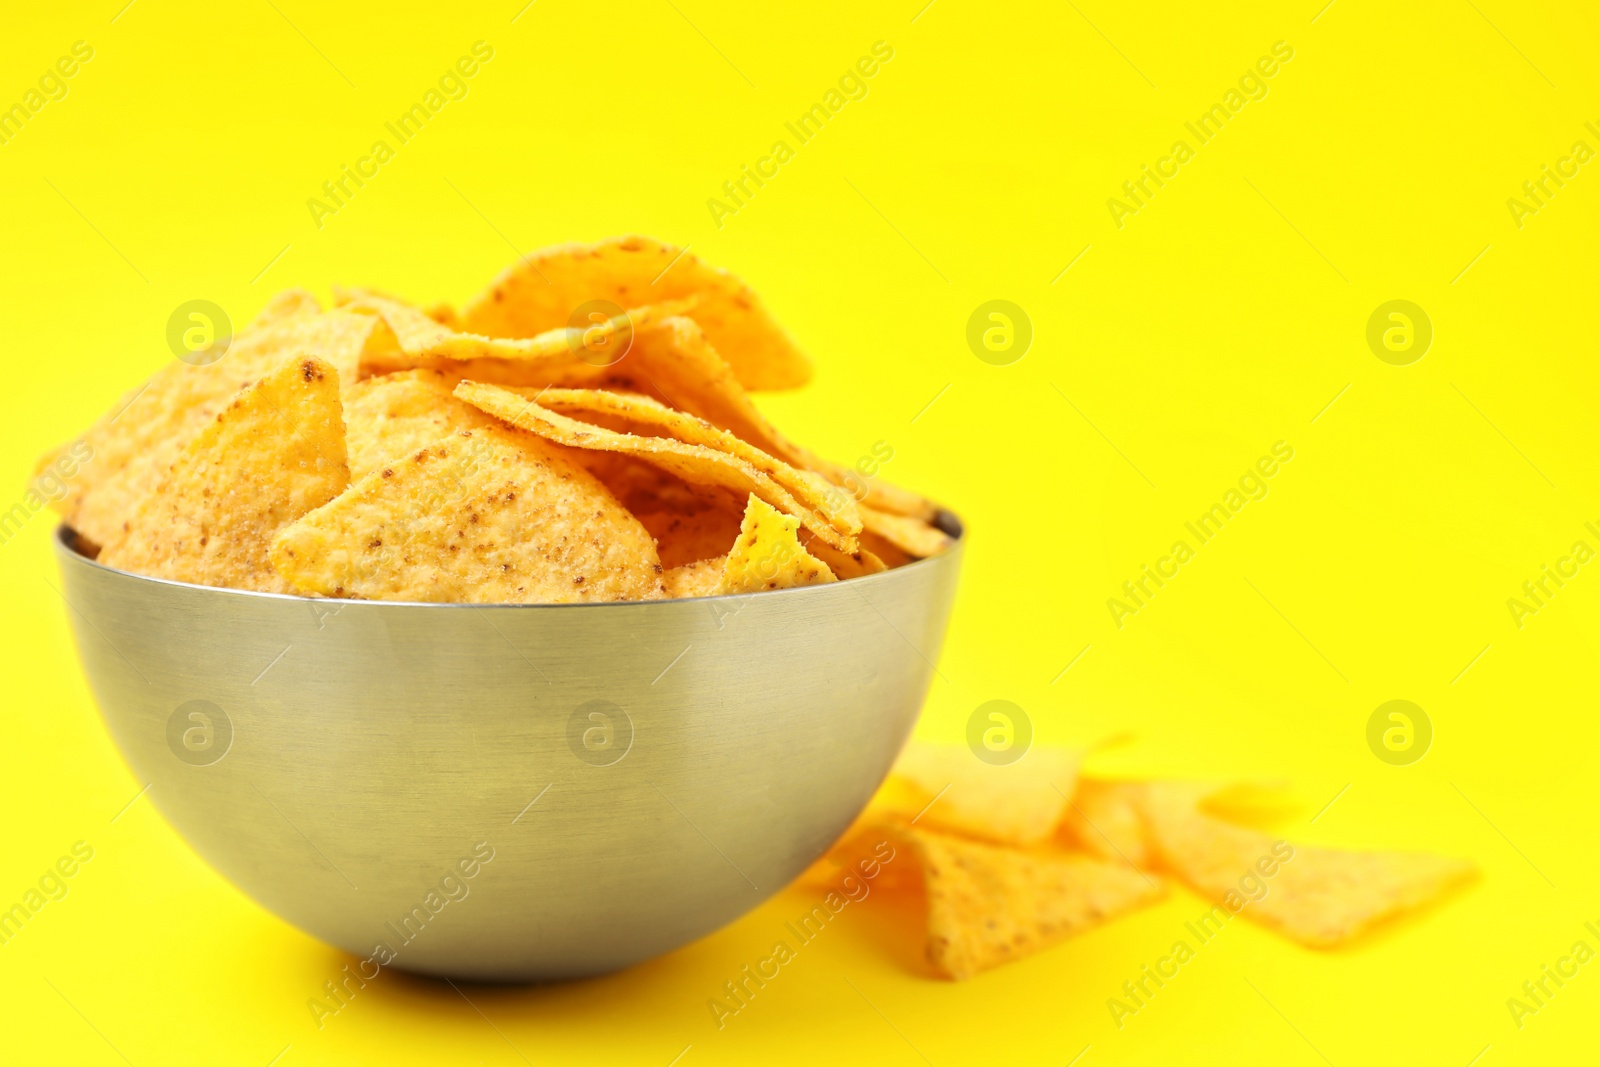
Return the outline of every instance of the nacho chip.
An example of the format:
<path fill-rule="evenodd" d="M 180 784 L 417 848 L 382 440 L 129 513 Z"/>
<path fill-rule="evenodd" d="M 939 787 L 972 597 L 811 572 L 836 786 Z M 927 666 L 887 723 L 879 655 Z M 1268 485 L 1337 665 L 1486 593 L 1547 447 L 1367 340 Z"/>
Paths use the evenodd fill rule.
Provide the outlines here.
<path fill-rule="evenodd" d="M 468 331 L 495 337 L 524 338 L 565 326 L 574 310 L 591 300 L 606 300 L 625 308 L 693 297 L 697 302 L 690 313 L 731 366 L 740 383 L 748 389 L 787 389 L 804 385 L 811 377 L 811 365 L 749 287 L 724 270 L 707 266 L 685 251 L 645 237 L 628 236 L 586 245 L 565 245 L 530 254 L 508 268 L 485 293 L 466 304 L 461 318 Z"/>
<path fill-rule="evenodd" d="M 927 912 L 927 948 L 929 961 L 940 975 L 959 980 L 1033 954 L 1102 923 L 1157 900 L 1165 894 L 1162 884 L 1141 872 L 1082 855 L 1049 848 L 1027 850 L 1003 847 L 911 828 L 902 834 L 923 869 Z"/>
<path fill-rule="evenodd" d="M 312 317 L 322 312 L 321 304 L 314 295 L 304 289 L 294 288 L 276 294 L 249 324 L 247 330 L 257 330 L 272 323 Z"/>
<path fill-rule="evenodd" d="M 649 534 L 598 481 L 541 438 L 498 425 L 457 432 L 365 477 L 337 499 L 283 530 L 272 547 L 272 562 L 300 593 L 388 600 L 477 603 L 606 601 L 658 599 L 662 594 L 661 569 Z"/>
<path fill-rule="evenodd" d="M 826 564 L 807 553 L 796 536 L 799 520 L 783 515 L 753 494 L 749 498 L 738 538 L 726 558 L 719 593 L 747 593 L 834 582 L 836 578 Z"/>
<path fill-rule="evenodd" d="M 146 575 L 206 585 L 275 592 L 292 591 L 270 566 L 268 554 L 273 537 L 285 526 L 340 494 L 349 483 L 336 372 L 330 364 L 310 356 L 289 360 L 255 386 L 239 394 L 214 422 L 184 447 L 157 488 L 134 509 L 117 533 L 105 543 L 99 560 L 106 565 Z"/>
<path fill-rule="evenodd" d="M 682 565 L 666 570 L 663 579 L 666 598 L 683 598 L 712 596 L 720 593 L 726 557 L 713 557 Z"/>
<path fill-rule="evenodd" d="M 607 321 L 603 326 L 581 329 L 563 326 L 523 339 L 498 338 L 457 331 L 431 318 L 426 312 L 399 301 L 361 292 L 344 305 L 344 310 L 378 317 L 384 323 L 365 354 L 364 367 L 371 374 L 426 366 L 465 375 L 479 365 L 517 371 L 539 384 L 550 382 L 586 383 L 604 377 L 611 352 L 628 348 L 634 331 L 683 309 L 682 302 L 632 308 Z"/>
<path fill-rule="evenodd" d="M 1153 864 L 1142 814 L 1142 799 L 1145 783 L 1113 781 L 1080 778 L 1058 828 L 1061 836 L 1089 853 L 1109 862 L 1117 862 L 1147 870 Z"/>
<path fill-rule="evenodd" d="M 234 395 L 277 368 L 284 360 L 304 354 L 314 356 L 334 366 L 343 385 L 354 385 L 361 353 L 374 324 L 371 317 L 336 311 L 305 317 L 280 318 L 237 334 L 223 359 L 201 367 L 170 359 L 145 385 L 131 392 L 83 436 L 94 455 L 68 484 L 67 494 L 53 505 L 68 524 L 91 541 L 102 544 L 116 536 L 139 502 L 155 488 L 187 443 L 213 421 Z"/>
<path fill-rule="evenodd" d="M 817 474 L 796 468 L 704 420 L 639 395 L 603 390 L 546 388 L 534 397 L 541 406 L 563 414 L 620 420 L 621 424 L 656 430 L 676 440 L 715 449 L 740 458 L 814 508 L 824 513 L 839 532 L 855 535 L 863 528 L 855 501 L 847 494 L 835 493 Z"/>
<path fill-rule="evenodd" d="M 1075 750 L 1035 746 L 1014 764 L 998 765 L 987 764 L 962 745 L 937 745 L 913 739 L 901 754 L 891 773 L 919 788 L 926 807 L 917 821 L 923 826 L 1005 844 L 1031 846 L 1052 836 L 1074 789 L 1081 753 Z"/>
<path fill-rule="evenodd" d="M 839 579 L 850 579 L 880 572 L 887 569 L 885 562 L 862 544 L 854 552 L 842 552 L 813 535 L 812 531 L 803 528 L 800 532 L 800 541 L 807 550 L 827 564 Z"/>
<path fill-rule="evenodd" d="M 349 462 L 352 480 L 357 480 L 389 463 L 411 454 L 453 432 L 498 425 L 498 420 L 453 397 L 455 379 L 437 370 L 419 369 L 366 379 L 348 390 L 345 408 Z"/>
<path fill-rule="evenodd" d="M 710 559 L 726 557 L 740 533 L 742 516 L 720 508 L 708 508 L 698 511 L 633 511 L 655 540 L 662 564 L 669 569 Z"/>
<path fill-rule="evenodd" d="M 947 534 L 922 520 L 911 516 L 893 514 L 863 505 L 859 509 L 863 529 L 882 538 L 894 547 L 912 557 L 925 558 L 938 554 L 948 548 L 953 541 Z"/>
<path fill-rule="evenodd" d="M 1291 845 L 1264 833 L 1231 825 L 1198 812 L 1193 790 L 1154 782 L 1142 794 L 1142 808 L 1153 852 L 1159 863 L 1219 905 L 1270 927 L 1310 947 L 1333 947 L 1392 917 L 1425 906 L 1475 875 L 1475 865 L 1467 860 L 1413 852 L 1353 851 Z"/>
<path fill-rule="evenodd" d="M 563 445 L 585 449 L 625 453 L 649 461 L 687 481 L 726 488 L 744 495 L 754 494 L 786 514 L 793 516 L 822 540 L 848 554 L 859 551 L 853 532 L 840 531 L 827 516 L 795 498 L 787 489 L 742 458 L 704 446 L 681 442 L 670 438 L 644 437 L 614 431 L 568 418 L 543 407 L 533 399 L 501 387 L 466 380 L 456 387 L 456 396 L 509 423 Z"/>
<path fill-rule="evenodd" d="M 863 479 L 788 439 L 759 411 L 725 359 L 712 346 L 692 317 L 671 316 L 637 328 L 627 356 L 606 370 L 601 382 L 611 388 L 627 388 L 650 395 L 677 409 L 692 414 L 795 467 L 818 473 L 854 498 L 888 512 L 932 519 L 936 509 L 923 498 L 878 479 Z"/>

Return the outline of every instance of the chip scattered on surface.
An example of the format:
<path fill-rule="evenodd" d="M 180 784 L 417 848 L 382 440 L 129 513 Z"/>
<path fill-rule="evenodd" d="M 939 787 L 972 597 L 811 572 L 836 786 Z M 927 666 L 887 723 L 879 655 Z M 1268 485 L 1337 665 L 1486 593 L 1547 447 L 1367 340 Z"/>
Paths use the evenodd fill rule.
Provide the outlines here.
<path fill-rule="evenodd" d="M 103 546 L 100 559 L 107 565 L 152 576 L 202 584 L 272 592 L 293 591 L 271 565 L 267 554 L 278 530 L 343 492 L 349 482 L 337 374 L 331 365 L 310 356 L 285 361 L 276 371 L 238 395 L 207 428 L 185 446 L 162 479 Z"/>
<path fill-rule="evenodd" d="M 85 552 L 112 566 L 207 584 L 325 596 L 488 603 L 697 597 L 853 579 L 945 552 L 954 542 L 931 524 L 939 510 L 919 495 L 823 459 L 784 436 L 759 410 L 746 389 L 794 387 L 809 379 L 810 365 L 744 282 L 676 248 L 643 237 L 553 248 L 522 259 L 460 313 L 369 288 L 334 287 L 330 307 L 302 288 L 280 292 L 223 347 L 179 354 L 69 446 L 48 450 L 37 468 L 63 484 L 47 493 Z M 316 401 L 257 386 L 289 361 L 317 360 L 325 384 Z M 296 455 L 307 441 L 317 441 L 331 464 L 314 470 Z M 225 551 L 212 535 L 221 523 L 252 527 Z M 228 406 L 250 386 L 260 392 L 243 413 Z M 209 455 L 226 432 L 229 455 Z M 870 470 L 886 457 L 875 447 Z"/>
<path fill-rule="evenodd" d="M 1324 948 L 1343 943 L 1382 921 L 1430 903 L 1474 875 L 1477 867 L 1468 860 L 1415 852 L 1351 851 L 1288 844 L 1267 834 L 1229 824 L 1197 811 L 1192 790 L 1155 782 L 1143 791 L 1140 800 L 1155 861 L 1208 897 L 1305 944 Z M 1256 884 L 1262 886 L 1260 898 L 1254 896 Z"/>
<path fill-rule="evenodd" d="M 1028 956 L 1164 896 L 1163 884 L 1139 871 L 1078 854 L 1051 849 L 1014 849 L 913 828 L 904 834 L 922 868 L 927 912 L 927 947 L 929 963 L 943 976 L 963 980 L 990 968 Z"/>
<path fill-rule="evenodd" d="M 1036 746 L 1014 763 L 995 765 L 980 760 L 966 746 L 936 745 L 914 740 L 902 752 L 891 773 L 919 789 L 925 805 L 919 824 L 1006 844 L 1027 845 L 1046 841 L 1054 832 L 1073 792 L 1081 754 L 1074 750 Z"/>
<path fill-rule="evenodd" d="M 1116 781 L 1075 774 L 1080 756 L 1111 744 L 1110 740 L 1076 751 L 1034 746 L 1018 764 L 990 767 L 963 746 L 940 746 L 912 741 L 873 798 L 831 849 L 803 873 L 796 884 L 806 891 L 835 890 L 843 878 L 871 868 L 875 887 L 889 893 L 885 906 L 925 912 L 928 960 L 938 974 L 961 979 L 1034 952 L 1164 896 L 1163 877 L 1171 873 L 1217 905 L 1197 921 L 1212 930 L 1239 914 L 1313 948 L 1341 945 L 1391 917 L 1423 907 L 1474 875 L 1471 861 L 1412 852 L 1360 852 L 1296 845 L 1211 815 L 1217 811 L 1255 818 L 1287 811 L 1283 787 L 1253 782 L 1215 784 L 1169 781 Z M 896 842 L 915 859 L 862 867 L 863 860 L 882 856 L 885 840 Z M 1070 797 L 1046 797 L 1042 782 L 1056 779 Z M 1032 776 L 1009 773 L 1039 758 Z"/>

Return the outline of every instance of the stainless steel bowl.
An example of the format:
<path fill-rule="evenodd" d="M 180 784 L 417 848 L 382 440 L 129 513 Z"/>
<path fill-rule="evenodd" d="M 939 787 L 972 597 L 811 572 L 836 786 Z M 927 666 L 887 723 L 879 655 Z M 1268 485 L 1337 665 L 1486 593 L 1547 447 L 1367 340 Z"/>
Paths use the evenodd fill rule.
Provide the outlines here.
<path fill-rule="evenodd" d="M 78 553 L 72 531 L 62 527 L 55 543 L 80 657 L 111 734 L 152 801 L 201 856 L 257 902 L 309 933 L 361 958 L 351 969 L 368 977 L 384 966 L 453 977 L 505 981 L 563 979 L 612 971 L 668 951 L 727 924 L 782 888 L 836 839 L 880 784 L 918 716 L 943 640 L 963 549 L 851 582 L 750 595 L 626 604 L 485 606 L 334 601 L 195 586 L 114 571 Z"/>

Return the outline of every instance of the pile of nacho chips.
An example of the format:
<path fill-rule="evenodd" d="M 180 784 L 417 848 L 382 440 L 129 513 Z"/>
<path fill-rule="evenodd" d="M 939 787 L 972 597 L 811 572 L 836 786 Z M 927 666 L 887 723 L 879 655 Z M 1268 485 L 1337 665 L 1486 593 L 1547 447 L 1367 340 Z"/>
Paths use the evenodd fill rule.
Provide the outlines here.
<path fill-rule="evenodd" d="M 851 879 L 874 878 L 901 905 L 925 912 L 927 960 L 936 974 L 958 980 L 1027 956 L 1164 897 L 1170 876 L 1211 902 L 1210 910 L 1194 918 L 1205 938 L 1239 915 L 1309 947 L 1337 947 L 1385 921 L 1428 904 L 1476 874 L 1471 861 L 1417 852 L 1352 851 L 1296 845 L 1227 819 L 1282 799 L 1269 791 L 1170 781 L 1111 781 L 1078 774 L 1081 752 L 1036 747 L 1017 763 L 997 767 L 977 760 L 966 748 L 911 742 L 866 811 L 836 845 L 801 878 L 808 888 L 836 890 Z"/>
<path fill-rule="evenodd" d="M 419 307 L 373 291 L 337 289 L 331 309 L 301 290 L 282 293 L 216 358 L 169 363 L 73 444 L 93 450 L 56 508 L 100 562 L 132 572 L 211 586 L 341 598 L 476 603 L 645 600 L 762 591 L 856 578 L 938 553 L 950 545 L 933 504 L 912 493 L 824 460 L 785 438 L 756 408 L 747 390 L 796 388 L 810 379 L 810 364 L 749 288 L 730 274 L 656 240 L 629 237 L 549 249 L 521 259 L 461 311 Z"/>

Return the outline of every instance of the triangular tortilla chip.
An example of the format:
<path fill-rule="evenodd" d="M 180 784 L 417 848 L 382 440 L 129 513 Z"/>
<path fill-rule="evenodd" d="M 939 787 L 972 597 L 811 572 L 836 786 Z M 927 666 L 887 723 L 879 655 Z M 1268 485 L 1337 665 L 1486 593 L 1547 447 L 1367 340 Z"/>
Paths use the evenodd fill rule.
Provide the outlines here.
<path fill-rule="evenodd" d="M 952 544 L 952 539 L 942 531 L 916 517 L 894 514 L 864 505 L 858 508 L 863 529 L 882 538 L 894 547 L 912 557 L 925 558 L 939 554 Z"/>
<path fill-rule="evenodd" d="M 865 479 L 821 457 L 788 439 L 759 411 L 725 359 L 711 345 L 693 318 L 671 315 L 659 321 L 647 321 L 635 327 L 632 342 L 624 357 L 595 377 L 598 382 L 613 390 L 620 388 L 646 394 L 729 433 L 796 468 L 815 472 L 862 502 L 888 512 L 932 519 L 936 509 L 925 499 L 877 478 Z"/>
<path fill-rule="evenodd" d="M 752 494 L 749 498 L 739 534 L 725 561 L 718 593 L 748 593 L 833 582 L 837 579 L 826 564 L 809 554 L 801 545 L 796 535 L 800 521 L 782 514 Z"/>
<path fill-rule="evenodd" d="M 312 315 L 290 314 L 238 333 L 223 359 L 200 367 L 171 359 L 143 386 L 131 392 L 82 437 L 94 455 L 68 483 L 68 492 L 53 506 L 76 531 L 100 545 L 115 537 L 141 499 L 154 489 L 185 445 L 211 422 L 236 393 L 274 370 L 283 360 L 300 355 L 312 355 L 334 366 L 343 385 L 354 385 L 362 351 L 375 322 L 371 317 L 335 311 Z"/>
<path fill-rule="evenodd" d="M 337 499 L 282 531 L 272 549 L 273 564 L 301 593 L 388 600 L 475 603 L 611 601 L 656 599 L 662 595 L 661 570 L 650 535 L 595 478 L 553 447 L 537 437 L 497 425 L 455 433 L 366 476 Z"/>
<path fill-rule="evenodd" d="M 1145 783 L 1098 780 L 1080 776 L 1058 829 L 1061 836 L 1089 853 L 1107 861 L 1145 868 L 1152 866 L 1141 804 Z"/>
<path fill-rule="evenodd" d="M 920 791 L 924 808 L 918 821 L 919 825 L 1006 844 L 1027 845 L 1043 842 L 1053 834 L 1073 790 L 1081 755 L 1078 750 L 1033 746 L 1018 762 L 995 766 L 980 760 L 964 746 L 932 744 L 912 739 L 898 759 L 890 775 L 914 784 Z"/>
<path fill-rule="evenodd" d="M 461 317 L 466 329 L 487 336 L 525 338 L 566 325 L 574 309 L 591 300 L 607 300 L 625 308 L 693 297 L 697 300 L 690 313 L 717 350 L 723 354 L 745 389 L 787 389 L 804 385 L 811 377 L 810 363 L 747 285 L 726 271 L 706 265 L 685 251 L 645 237 L 625 236 L 588 245 L 572 244 L 530 253 L 506 270 L 485 293 L 466 304 Z"/>
<path fill-rule="evenodd" d="M 1159 862 L 1210 899 L 1307 945 L 1322 948 L 1341 944 L 1384 920 L 1428 904 L 1475 874 L 1472 861 L 1423 853 L 1339 850 L 1287 844 L 1266 834 L 1225 823 L 1196 811 L 1194 789 L 1151 782 L 1141 798 L 1152 850 Z"/>
<path fill-rule="evenodd" d="M 650 398 L 636 394 L 604 390 L 546 388 L 533 396 L 542 407 L 566 415 L 597 416 L 619 420 L 634 427 L 651 429 L 679 441 L 712 448 L 740 458 L 825 515 L 842 533 L 859 533 L 863 524 L 854 498 L 831 487 L 815 473 L 795 467 L 701 418 L 673 409 Z"/>
<path fill-rule="evenodd" d="M 498 421 L 453 396 L 454 378 L 438 370 L 418 369 L 365 379 L 347 391 L 345 405 L 348 454 L 353 481 L 383 467 L 388 461 L 405 457 L 455 431 L 498 425 Z"/>
<path fill-rule="evenodd" d="M 940 975 L 959 980 L 1035 953 L 1164 896 L 1162 883 L 1128 867 L 1053 848 L 1025 850 L 1003 847 L 911 828 L 901 834 L 922 866 L 927 908 L 927 950 L 930 963 Z"/>
<path fill-rule="evenodd" d="M 456 396 L 506 422 L 561 444 L 576 448 L 623 453 L 651 462 L 689 482 L 724 487 L 745 496 L 753 494 L 787 514 L 795 517 L 818 537 L 846 554 L 860 550 L 846 519 L 832 519 L 815 507 L 796 499 L 789 490 L 742 458 L 719 450 L 663 437 L 647 437 L 624 433 L 571 419 L 543 407 L 534 398 L 497 386 L 464 380 L 456 389 Z M 767 457 L 769 465 L 779 462 Z"/>
<path fill-rule="evenodd" d="M 375 316 L 383 322 L 363 358 L 364 374 L 381 374 L 403 369 L 432 368 L 479 379 L 489 377 L 481 372 L 490 371 L 533 384 L 585 384 L 605 377 L 612 351 L 622 351 L 630 345 L 633 331 L 683 310 L 683 302 L 632 308 L 609 320 L 603 327 L 575 328 L 562 325 L 528 338 L 514 339 L 458 332 L 419 309 L 399 301 L 364 292 L 342 306 L 345 311 Z"/>
<path fill-rule="evenodd" d="M 719 508 L 707 508 L 699 511 L 634 511 L 636 516 L 656 541 L 659 556 L 664 567 L 671 569 L 713 558 L 725 559 L 739 535 L 742 517 L 739 513 Z"/>
<path fill-rule="evenodd" d="M 276 322 L 312 317 L 322 312 L 321 304 L 315 296 L 304 289 L 292 288 L 281 292 L 272 297 L 246 329 L 256 330 Z"/>
<path fill-rule="evenodd" d="M 313 356 L 288 361 L 255 386 L 239 394 L 214 422 L 183 448 L 160 485 L 133 510 L 120 530 L 105 543 L 99 560 L 106 565 L 143 574 L 206 585 L 275 592 L 291 592 L 269 563 L 269 547 L 278 530 L 340 494 L 349 483 L 336 370 Z"/>

